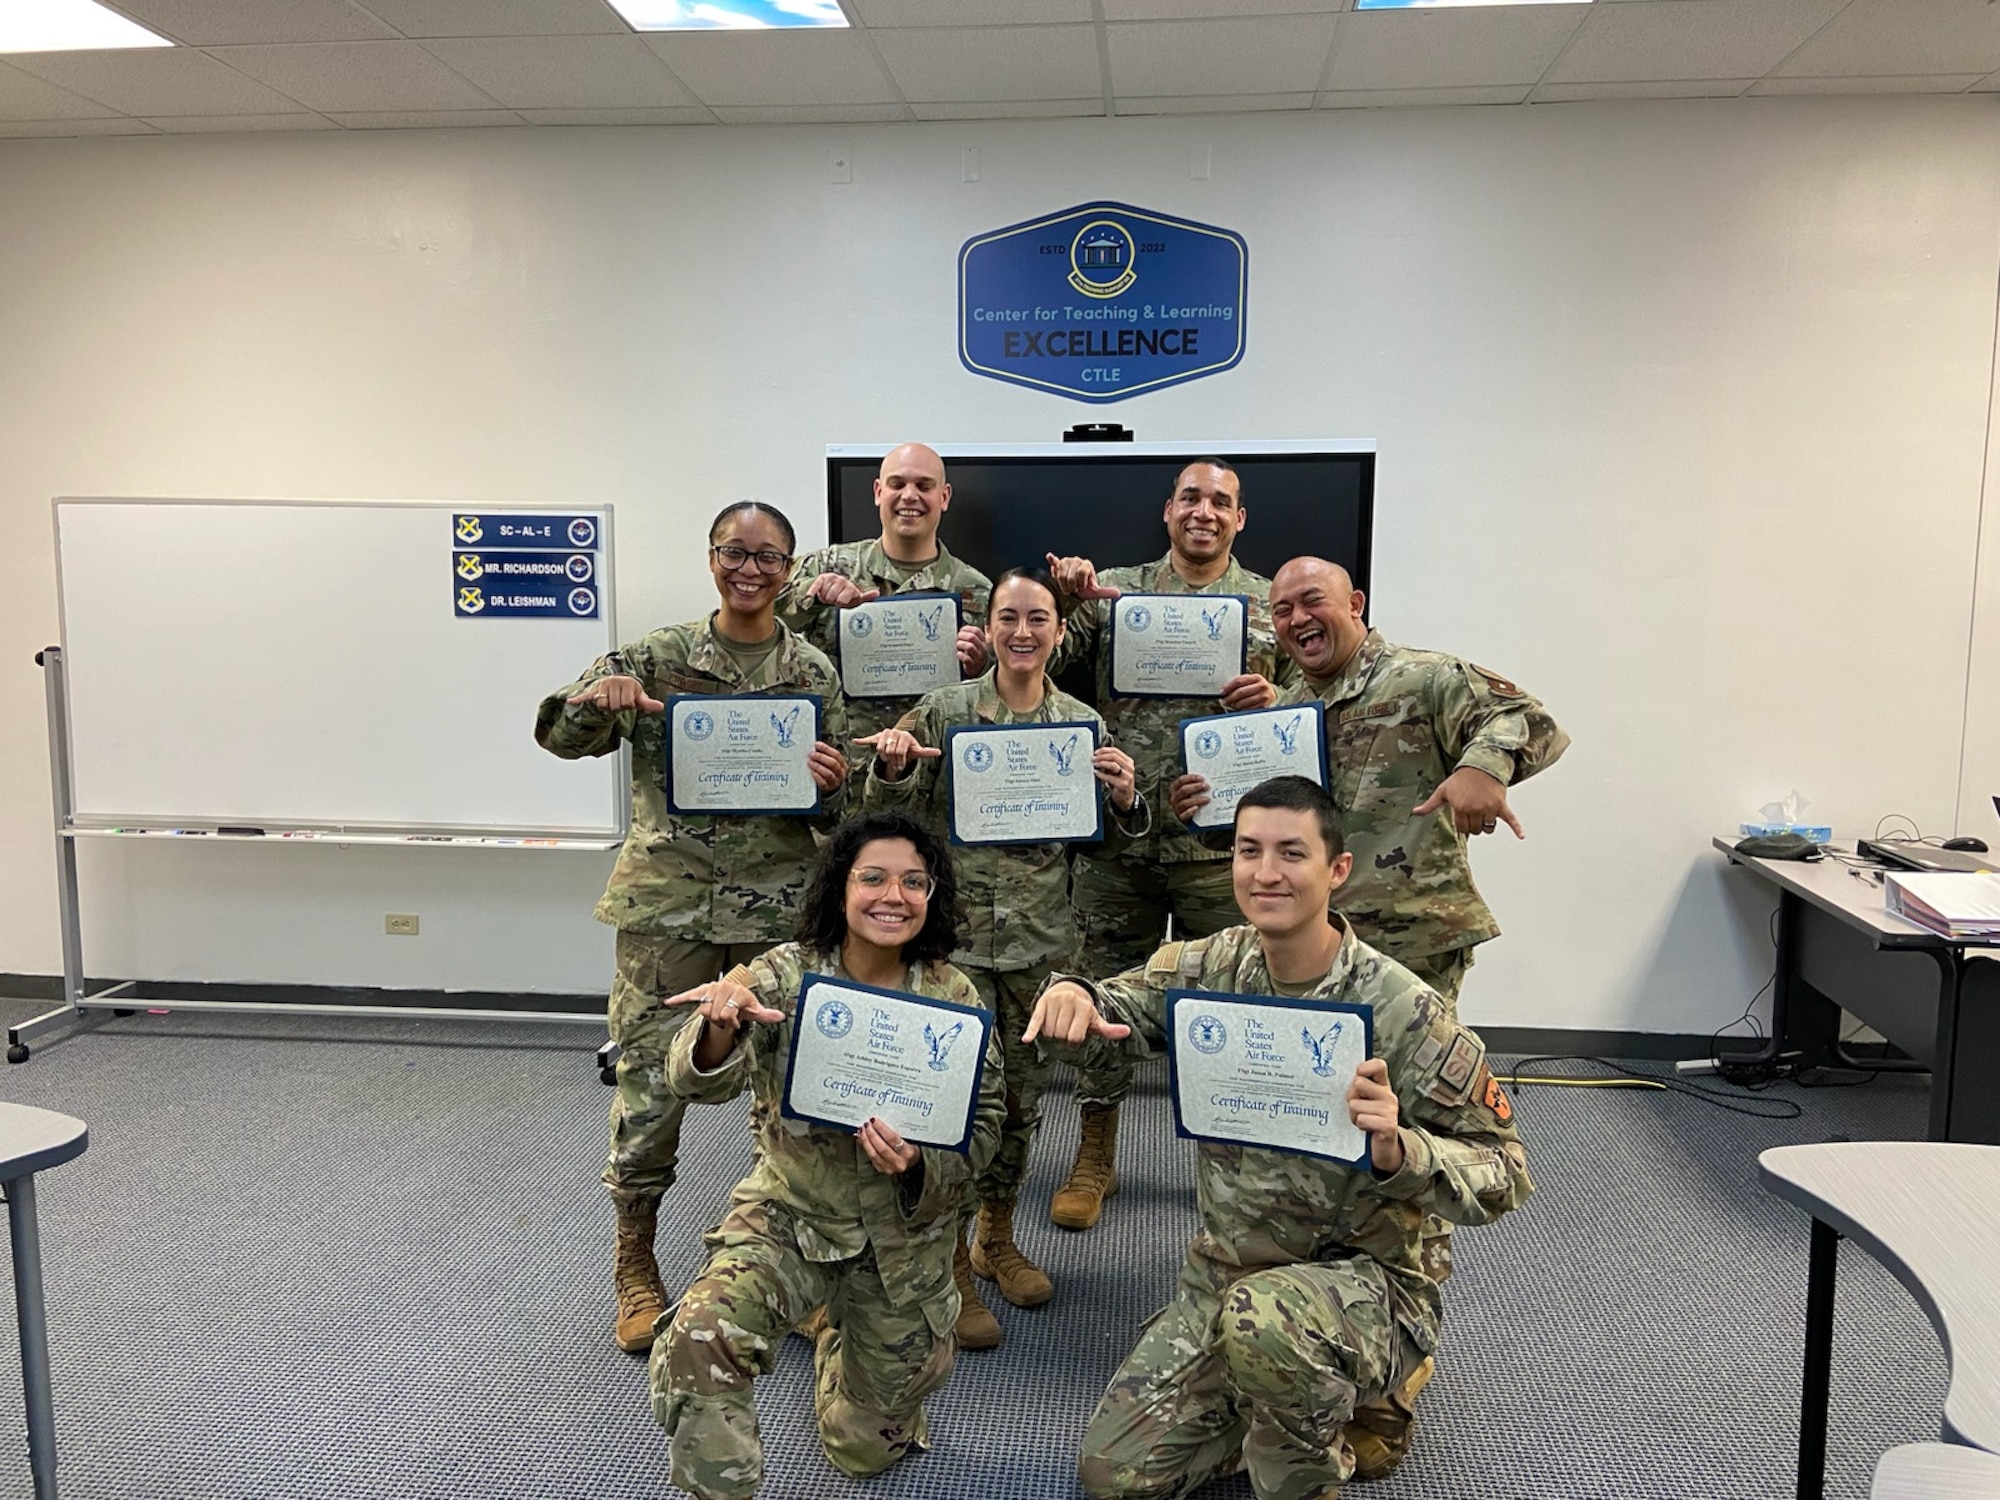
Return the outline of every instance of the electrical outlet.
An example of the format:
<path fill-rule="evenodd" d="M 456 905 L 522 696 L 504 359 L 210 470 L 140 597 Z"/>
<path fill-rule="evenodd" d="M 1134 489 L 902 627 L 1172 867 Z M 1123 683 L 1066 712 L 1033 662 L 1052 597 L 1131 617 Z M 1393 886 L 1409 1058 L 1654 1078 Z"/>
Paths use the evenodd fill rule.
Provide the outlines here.
<path fill-rule="evenodd" d="M 391 913 L 384 916 L 384 930 L 386 935 L 401 936 L 416 936 L 419 931 L 419 918 L 417 914 L 407 913 Z"/>

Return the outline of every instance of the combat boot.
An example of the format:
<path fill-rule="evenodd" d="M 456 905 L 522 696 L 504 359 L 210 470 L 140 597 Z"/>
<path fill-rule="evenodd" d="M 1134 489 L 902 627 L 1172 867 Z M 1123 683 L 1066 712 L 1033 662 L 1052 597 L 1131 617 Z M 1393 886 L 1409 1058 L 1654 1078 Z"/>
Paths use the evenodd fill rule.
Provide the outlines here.
<path fill-rule="evenodd" d="M 1018 1307 L 1036 1307 L 1049 1301 L 1053 1294 L 1053 1281 L 1020 1250 L 1013 1240 L 1013 1202 L 982 1203 L 970 1257 L 972 1271 L 996 1283 L 1008 1302 Z"/>
<path fill-rule="evenodd" d="M 954 1255 L 953 1264 L 954 1280 L 961 1299 L 961 1307 L 954 1329 L 956 1340 L 961 1349 L 984 1350 L 999 1346 L 1004 1336 L 998 1321 L 982 1301 L 974 1283 L 969 1254 L 961 1233 Z"/>
<path fill-rule="evenodd" d="M 614 1263 L 614 1281 L 617 1309 L 614 1335 L 618 1347 L 629 1354 L 647 1351 L 654 1341 L 654 1324 L 666 1307 L 666 1297 L 654 1253 L 659 1198 L 618 1206 Z"/>
<path fill-rule="evenodd" d="M 1427 1357 L 1399 1388 L 1377 1399 L 1360 1404 L 1342 1434 L 1355 1456 L 1354 1478 L 1365 1481 L 1379 1480 L 1390 1474 L 1408 1453 L 1413 1440 L 1416 1398 L 1435 1373 L 1435 1358 Z"/>
<path fill-rule="evenodd" d="M 1100 1217 L 1104 1200 L 1117 1193 L 1119 1184 L 1115 1161 L 1119 1106 L 1084 1105 L 1081 1111 L 1081 1132 L 1077 1157 L 1066 1180 L 1051 1199 L 1050 1218 L 1057 1227 L 1079 1231 L 1091 1228 Z"/>

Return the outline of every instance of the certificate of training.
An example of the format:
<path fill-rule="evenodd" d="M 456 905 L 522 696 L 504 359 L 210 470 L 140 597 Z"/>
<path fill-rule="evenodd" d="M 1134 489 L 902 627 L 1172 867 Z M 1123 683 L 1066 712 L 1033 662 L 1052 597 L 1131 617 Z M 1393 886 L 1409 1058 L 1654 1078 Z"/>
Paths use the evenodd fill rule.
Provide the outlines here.
<path fill-rule="evenodd" d="M 1244 672 L 1247 659 L 1247 597 L 1235 595 L 1188 595 L 1128 593 L 1110 601 L 1110 691 L 1125 696 L 1218 697 L 1225 683 Z"/>
<path fill-rule="evenodd" d="M 956 648 L 961 602 L 956 594 L 922 592 L 895 595 L 839 611 L 839 654 L 843 691 L 850 697 L 915 696 L 959 680 L 961 674 Z"/>
<path fill-rule="evenodd" d="M 1191 825 L 1200 829 L 1231 827 L 1237 803 L 1246 792 L 1271 776 L 1300 775 L 1323 787 L 1327 784 L 1323 705 L 1318 700 L 1286 707 L 1200 717 L 1181 721 L 1183 767 L 1209 782 L 1209 802 L 1196 813 Z"/>
<path fill-rule="evenodd" d="M 943 755 L 950 786 L 951 840 L 959 844 L 1026 843 L 1098 840 L 1102 834 L 1099 788 L 1091 762 L 1098 744 L 1095 724 L 1080 722 L 999 726 L 959 726 L 947 731 Z"/>
<path fill-rule="evenodd" d="M 666 703 L 666 792 L 670 811 L 679 814 L 809 814 L 820 810 L 820 793 L 807 760 L 820 733 L 820 699 L 816 696 L 733 696 L 675 695 Z"/>
<path fill-rule="evenodd" d="M 1168 992 L 1169 1057 L 1178 1133 L 1192 1138 L 1295 1152 L 1361 1166 L 1368 1159 L 1368 1136 L 1352 1123 L 1345 1098 L 1358 1069 L 1372 1054 L 1372 1007 L 1335 1001 L 1235 995 L 1177 989 Z"/>
<path fill-rule="evenodd" d="M 783 1115 L 853 1131 L 874 1116 L 909 1143 L 962 1152 L 966 1150 L 978 1101 L 987 1037 L 994 1018 L 983 1010 L 811 974 L 802 983 L 793 1024 Z"/>

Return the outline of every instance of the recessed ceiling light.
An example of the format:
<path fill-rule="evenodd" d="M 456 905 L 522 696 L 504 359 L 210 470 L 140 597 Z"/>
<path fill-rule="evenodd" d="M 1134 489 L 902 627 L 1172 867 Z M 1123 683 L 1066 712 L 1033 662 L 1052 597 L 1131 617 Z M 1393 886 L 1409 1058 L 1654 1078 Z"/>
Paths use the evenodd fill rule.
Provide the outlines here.
<path fill-rule="evenodd" d="M 1590 3 L 1590 0 L 1355 0 L 1356 10 L 1377 10 L 1509 5 Z"/>
<path fill-rule="evenodd" d="M 163 47 L 175 45 L 169 40 L 91 0 L 5 0 L 0 5 L 0 53 Z"/>
<path fill-rule="evenodd" d="M 636 29 L 641 31 L 845 27 L 850 25 L 837 0 L 611 0 L 612 6 Z"/>

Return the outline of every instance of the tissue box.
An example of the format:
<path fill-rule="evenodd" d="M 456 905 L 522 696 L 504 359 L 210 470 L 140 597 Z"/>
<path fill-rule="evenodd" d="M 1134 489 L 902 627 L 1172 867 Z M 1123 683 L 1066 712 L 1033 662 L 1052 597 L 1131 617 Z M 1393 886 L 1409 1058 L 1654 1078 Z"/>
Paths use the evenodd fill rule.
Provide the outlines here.
<path fill-rule="evenodd" d="M 1800 835 L 1820 845 L 1832 842 L 1833 832 L 1830 826 L 1797 823 L 1751 822 L 1746 821 L 1738 825 L 1743 836 L 1762 836 L 1790 833 Z"/>

